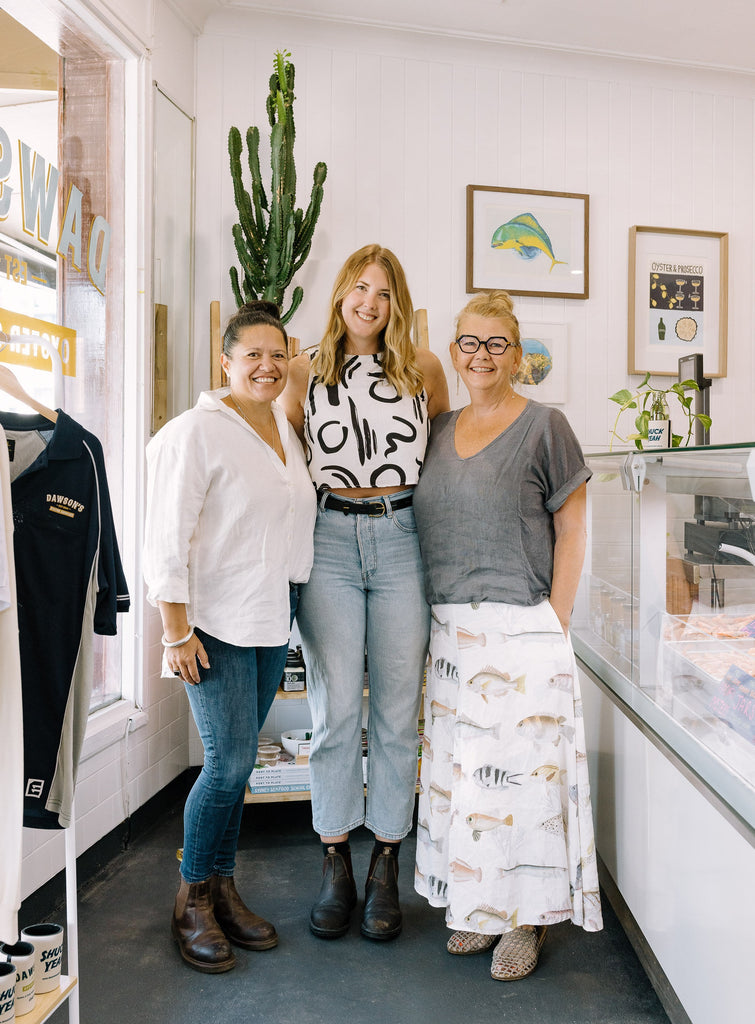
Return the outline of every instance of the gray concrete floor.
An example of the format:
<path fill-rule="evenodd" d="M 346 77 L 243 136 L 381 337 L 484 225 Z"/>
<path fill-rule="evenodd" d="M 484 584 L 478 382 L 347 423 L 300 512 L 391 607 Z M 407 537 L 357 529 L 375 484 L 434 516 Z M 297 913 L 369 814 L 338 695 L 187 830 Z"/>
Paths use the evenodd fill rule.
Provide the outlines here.
<path fill-rule="evenodd" d="M 281 938 L 278 948 L 261 954 L 236 950 L 237 967 L 217 977 L 196 973 L 181 962 L 168 927 L 179 873 L 174 851 L 182 842 L 181 804 L 118 856 L 79 895 L 81 1024 L 337 1024 L 502 1024 L 668 1024 L 667 1017 L 612 910 L 604 898 L 605 929 L 591 935 L 567 923 L 550 928 L 536 972 L 515 984 L 495 982 L 489 976 L 490 954 L 455 958 L 444 951 L 448 934 L 441 911 L 429 907 L 413 890 L 414 834 L 402 845 L 400 884 L 405 927 L 399 939 L 382 945 L 360 937 L 358 906 L 349 934 L 337 941 L 318 940 L 307 929 L 309 906 L 319 887 L 321 864 L 319 840 L 311 833 L 309 804 L 292 803 L 246 807 L 235 880 L 250 907 L 275 923 Z M 369 861 L 373 838 L 362 829 L 351 837 L 355 871 L 361 889 Z M 68 1014 L 62 1007 L 50 1020 L 63 1024 Z"/>

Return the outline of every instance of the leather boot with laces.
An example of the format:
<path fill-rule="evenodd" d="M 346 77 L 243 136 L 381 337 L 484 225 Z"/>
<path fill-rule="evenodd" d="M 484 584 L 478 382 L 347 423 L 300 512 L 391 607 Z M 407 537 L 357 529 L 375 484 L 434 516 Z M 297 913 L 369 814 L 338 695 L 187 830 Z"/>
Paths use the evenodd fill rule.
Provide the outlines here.
<path fill-rule="evenodd" d="M 199 883 L 190 883 L 181 877 L 180 887 L 176 899 L 171 929 L 183 960 L 196 970 L 205 973 L 221 973 L 232 969 L 235 965 L 235 957 L 228 941 L 218 924 L 213 913 L 212 884 L 211 878 Z"/>
<path fill-rule="evenodd" d="M 370 870 L 366 884 L 364 913 L 361 929 L 362 935 L 373 940 L 383 941 L 393 939 L 400 933 L 402 926 L 402 914 L 399 906 L 397 881 L 398 873 L 398 859 L 386 845 L 380 854 L 374 852 L 371 859 Z"/>
<path fill-rule="evenodd" d="M 353 874 L 350 851 L 347 846 L 343 853 L 339 853 L 335 846 L 328 846 L 323 865 L 323 875 L 321 889 L 310 915 L 310 930 L 318 937 L 328 939 L 341 937 L 349 930 L 351 912 L 357 903 L 356 889 Z"/>
<path fill-rule="evenodd" d="M 212 878 L 213 885 L 214 917 L 226 937 L 235 945 L 248 950 L 259 951 L 270 949 L 278 945 L 278 936 L 275 928 L 272 924 L 248 909 L 242 900 L 235 886 L 234 877 L 217 875 Z"/>

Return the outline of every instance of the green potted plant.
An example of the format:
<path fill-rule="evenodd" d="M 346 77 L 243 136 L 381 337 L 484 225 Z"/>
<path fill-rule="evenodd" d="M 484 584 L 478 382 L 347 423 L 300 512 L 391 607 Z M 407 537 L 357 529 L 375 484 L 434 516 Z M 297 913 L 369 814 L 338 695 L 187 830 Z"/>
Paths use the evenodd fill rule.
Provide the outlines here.
<path fill-rule="evenodd" d="M 274 301 L 282 310 L 285 293 L 295 273 L 301 268 L 309 254 L 315 226 L 319 216 L 327 170 L 326 164 L 320 161 L 315 166 L 309 204 L 306 213 L 296 207 L 296 172 L 293 152 L 295 133 L 293 110 L 295 69 L 288 51 L 276 51 L 266 104 L 270 127 L 270 148 L 272 175 L 269 201 L 261 179 L 259 156 L 260 133 L 257 127 L 249 127 L 246 134 L 249 173 L 251 178 L 251 195 L 244 186 L 241 157 L 243 147 L 240 129 L 231 126 L 228 139 L 231 173 L 239 219 L 232 229 L 236 252 L 244 276 L 241 280 L 236 265 L 229 269 L 236 305 L 259 298 Z M 303 288 L 295 286 L 289 307 L 280 318 L 286 324 L 302 301 Z"/>
<path fill-rule="evenodd" d="M 671 448 L 689 445 L 695 420 L 701 422 L 706 429 L 710 429 L 711 419 L 708 415 L 692 411 L 693 392 L 699 391 L 698 383 L 691 379 L 681 382 L 676 382 L 667 388 L 653 387 L 650 383 L 651 374 L 648 372 L 639 386 L 633 391 L 622 389 L 608 398 L 620 407 L 611 431 L 611 442 L 608 450 L 612 450 L 615 441 L 626 443 L 632 441 L 638 449 L 643 450 L 648 444 L 649 425 L 651 421 L 670 420 L 667 400 L 675 398 L 688 421 L 687 435 L 671 434 Z M 635 432 L 623 437 L 618 432 L 619 420 L 623 413 L 630 409 L 639 411 L 634 420 Z"/>

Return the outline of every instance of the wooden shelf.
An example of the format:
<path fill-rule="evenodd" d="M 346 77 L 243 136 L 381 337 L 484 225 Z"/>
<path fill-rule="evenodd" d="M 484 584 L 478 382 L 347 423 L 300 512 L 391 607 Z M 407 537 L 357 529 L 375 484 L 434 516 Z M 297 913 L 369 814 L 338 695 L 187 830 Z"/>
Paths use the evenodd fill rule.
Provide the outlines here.
<path fill-rule="evenodd" d="M 285 691 L 279 688 L 276 692 L 274 700 L 276 701 L 283 700 L 307 700 L 307 692 L 306 688 L 304 690 L 294 691 Z M 363 692 L 363 697 L 367 697 L 369 693 L 368 687 L 364 687 Z"/>
<path fill-rule="evenodd" d="M 247 786 L 245 797 L 245 804 L 252 803 L 286 802 L 301 801 L 307 801 L 311 799 L 310 790 L 306 790 L 278 792 L 256 793 L 252 794 Z"/>
<path fill-rule="evenodd" d="M 48 1019 L 55 1010 L 66 1000 L 77 983 L 77 978 L 61 975 L 60 982 L 60 987 L 45 993 L 36 993 L 34 1008 L 17 1020 L 23 1020 L 25 1024 L 39 1024 Z"/>

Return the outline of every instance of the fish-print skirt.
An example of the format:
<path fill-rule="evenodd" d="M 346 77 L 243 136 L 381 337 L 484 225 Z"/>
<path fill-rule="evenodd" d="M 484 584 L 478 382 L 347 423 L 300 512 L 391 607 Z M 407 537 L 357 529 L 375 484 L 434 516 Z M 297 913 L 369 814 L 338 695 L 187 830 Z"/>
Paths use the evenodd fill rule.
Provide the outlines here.
<path fill-rule="evenodd" d="M 540 925 L 569 920 L 591 932 L 602 929 L 602 922 L 581 701 L 574 653 L 548 600 L 533 608 L 496 603 L 433 606 L 421 772 L 415 888 L 431 905 L 445 907 L 448 927 L 485 934 L 503 933 L 523 924 Z"/>

